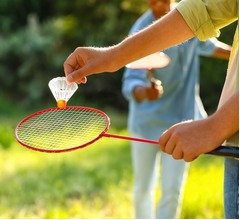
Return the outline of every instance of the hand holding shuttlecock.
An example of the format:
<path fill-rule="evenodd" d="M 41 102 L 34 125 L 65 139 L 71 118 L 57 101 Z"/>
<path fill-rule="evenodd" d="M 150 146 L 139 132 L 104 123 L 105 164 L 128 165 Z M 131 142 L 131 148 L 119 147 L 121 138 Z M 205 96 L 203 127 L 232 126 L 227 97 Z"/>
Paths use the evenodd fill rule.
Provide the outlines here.
<path fill-rule="evenodd" d="M 57 107 L 62 109 L 66 107 L 68 101 L 72 96 L 78 88 L 78 85 L 75 83 L 68 84 L 65 77 L 59 77 L 55 78 L 52 78 L 54 79 L 50 80 L 48 85 L 57 103 Z"/>

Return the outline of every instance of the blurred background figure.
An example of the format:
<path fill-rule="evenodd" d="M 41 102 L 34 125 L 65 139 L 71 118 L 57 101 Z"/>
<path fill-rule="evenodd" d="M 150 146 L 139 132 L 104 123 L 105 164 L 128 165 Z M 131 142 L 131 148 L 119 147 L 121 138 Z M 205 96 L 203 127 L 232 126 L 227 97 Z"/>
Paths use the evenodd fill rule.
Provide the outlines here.
<path fill-rule="evenodd" d="M 215 39 L 212 39 L 205 42 L 200 42 L 196 37 L 186 42 L 168 49 L 163 52 L 169 56 L 171 60 L 170 64 L 166 67 L 162 69 L 156 69 L 152 71 L 154 78 L 161 80 L 162 86 L 157 85 L 153 86 L 150 81 L 147 70 L 126 68 L 123 76 L 122 93 L 129 103 L 128 128 L 132 136 L 156 140 L 166 129 L 179 122 L 191 119 L 201 119 L 207 116 L 199 95 L 199 81 L 200 55 L 228 59 L 230 54 L 231 47 Z M 181 160 L 174 160 L 171 155 L 166 154 L 160 151 L 159 146 L 150 144 L 135 142 L 131 142 L 131 149 L 134 177 L 134 196 L 135 218 L 158 218 L 171 219 L 180 217 L 181 205 L 184 184 L 187 174 L 188 168 L 188 164 Z M 172 0 L 147 0 L 150 9 L 143 14 L 134 24 L 129 33 L 130 35 L 144 28 L 173 9 L 176 3 Z M 155 190 L 155 183 L 158 176 L 161 190 L 161 197 L 157 208 L 156 217 L 154 212 Z"/>

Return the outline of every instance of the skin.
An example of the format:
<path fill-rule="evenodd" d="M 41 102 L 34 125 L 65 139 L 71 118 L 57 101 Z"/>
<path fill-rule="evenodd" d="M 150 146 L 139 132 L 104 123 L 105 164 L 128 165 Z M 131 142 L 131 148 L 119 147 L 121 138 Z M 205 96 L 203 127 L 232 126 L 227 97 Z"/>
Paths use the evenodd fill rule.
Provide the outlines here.
<path fill-rule="evenodd" d="M 134 35 L 130 36 L 115 46 L 102 48 L 90 47 L 78 47 L 67 59 L 64 64 L 64 69 L 68 82 L 86 83 L 86 77 L 93 74 L 98 74 L 104 72 L 113 72 L 123 67 L 127 64 L 153 53 L 167 48 L 180 43 L 195 36 L 193 33 L 177 10 L 173 10 L 161 19 L 156 22 L 152 25 Z M 178 38 L 174 38 L 177 34 Z M 170 30 L 169 27 L 173 27 Z M 152 41 L 149 41 L 150 37 Z M 174 21 L 178 20 L 178 22 Z"/>
<path fill-rule="evenodd" d="M 102 48 L 88 47 L 78 47 L 66 60 L 64 64 L 64 70 L 68 82 L 86 83 L 86 77 L 93 74 L 97 74 L 105 72 L 113 72 L 123 67 L 127 64 L 148 55 L 165 49 L 194 37 L 194 34 L 178 11 L 174 9 L 166 15 L 153 24 L 133 35 L 128 37 L 115 46 Z M 195 159 L 200 155 L 216 148 L 228 138 L 238 131 L 239 121 L 238 113 L 239 109 L 239 104 L 238 100 L 239 96 L 237 91 L 216 113 L 204 120 L 178 123 L 170 128 L 160 137 L 159 142 L 161 149 L 168 154 L 172 154 L 175 159 L 183 159 L 186 161 L 191 161 Z"/>
<path fill-rule="evenodd" d="M 172 155 L 176 159 L 183 159 L 188 162 L 192 161 L 202 154 L 210 151 L 216 148 L 220 145 L 227 139 L 233 135 L 234 133 L 238 131 L 239 127 L 238 120 L 239 122 L 239 93 L 237 92 L 215 113 L 206 119 L 197 121 L 188 121 L 176 124 L 170 128 L 160 137 L 159 142 L 161 149 L 165 152 Z"/>
<path fill-rule="evenodd" d="M 152 9 L 154 15 L 157 19 L 160 18 L 165 15 L 171 10 L 170 5 L 170 4 L 175 2 L 174 0 L 170 1 L 172 0 L 147 0 L 148 7 Z"/>
<path fill-rule="evenodd" d="M 163 87 L 160 85 L 154 84 L 154 85 L 150 87 L 138 86 L 135 87 L 133 93 L 136 100 L 140 102 L 144 100 L 154 101 L 158 99 L 162 96 L 163 92 Z M 170 7 L 171 2 L 175 2 L 176 1 L 166 0 L 147 0 L 147 3 L 149 7 L 152 11 L 156 19 L 158 19 L 162 17 L 168 13 L 171 10 Z"/>
<path fill-rule="evenodd" d="M 158 99 L 162 96 L 163 92 L 163 87 L 158 85 L 155 85 L 151 87 L 140 86 L 136 86 L 133 92 L 135 99 L 140 102 L 144 100 L 154 101 Z M 171 11 L 171 9 L 170 5 L 175 3 L 175 0 L 147 0 L 147 3 L 152 12 L 156 19 L 162 18 L 164 16 Z M 212 55 L 209 57 L 224 59 L 228 60 L 230 56 L 231 46 L 221 42 L 218 42 L 217 45 L 216 49 Z"/>

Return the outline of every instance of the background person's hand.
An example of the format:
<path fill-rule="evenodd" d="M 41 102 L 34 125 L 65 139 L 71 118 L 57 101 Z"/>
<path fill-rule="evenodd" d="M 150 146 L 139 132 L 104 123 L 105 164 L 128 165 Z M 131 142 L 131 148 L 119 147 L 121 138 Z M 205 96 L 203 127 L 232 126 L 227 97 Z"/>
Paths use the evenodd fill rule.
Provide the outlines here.
<path fill-rule="evenodd" d="M 134 95 L 137 100 L 140 101 L 146 100 L 146 99 L 150 101 L 155 101 L 161 97 L 163 93 L 163 89 L 162 85 L 156 84 L 154 84 L 154 85 L 150 87 L 138 86 L 134 89 Z"/>
<path fill-rule="evenodd" d="M 161 97 L 163 93 L 163 88 L 161 84 L 154 83 L 152 86 L 153 87 L 146 87 L 146 96 L 147 100 L 151 101 L 155 101 Z"/>

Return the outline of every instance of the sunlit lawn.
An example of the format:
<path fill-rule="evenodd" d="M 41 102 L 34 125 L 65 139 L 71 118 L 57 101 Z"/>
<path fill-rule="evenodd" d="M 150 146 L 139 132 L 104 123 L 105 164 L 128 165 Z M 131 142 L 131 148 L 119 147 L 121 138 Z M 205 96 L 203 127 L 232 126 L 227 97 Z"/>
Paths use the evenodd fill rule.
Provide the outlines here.
<path fill-rule="evenodd" d="M 129 142 L 124 140 L 120 140 L 108 138 L 104 138 L 88 147 L 73 152 L 53 154 L 36 152 L 25 148 L 20 145 L 14 140 L 13 133 L 14 128 L 19 118 L 12 118 L 0 117 L 0 158 L 1 162 L 0 171 L 0 218 L 133 218 L 132 189 L 133 184 Z M 183 206 L 181 218 L 223 218 L 223 159 L 219 157 L 209 156 L 202 156 L 191 164 L 184 194 Z M 114 121 L 121 120 L 117 117 L 111 116 L 112 122 L 112 128 L 111 133 L 120 133 L 127 136 L 127 131 L 123 129 L 114 130 Z M 9 149 L 4 149 L 2 145 L 8 145 Z"/>

